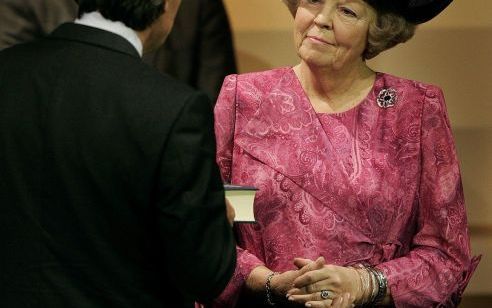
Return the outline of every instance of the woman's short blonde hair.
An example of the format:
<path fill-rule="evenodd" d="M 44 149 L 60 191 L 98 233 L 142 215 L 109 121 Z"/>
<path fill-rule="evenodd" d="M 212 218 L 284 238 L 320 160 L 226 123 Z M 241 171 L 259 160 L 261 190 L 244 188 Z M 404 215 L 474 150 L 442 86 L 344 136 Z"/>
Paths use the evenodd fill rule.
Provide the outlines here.
<path fill-rule="evenodd" d="M 398 44 L 406 42 L 413 37 L 415 31 L 416 25 L 407 21 L 401 16 L 397 14 L 388 12 L 381 12 L 376 10 L 377 17 L 369 26 L 367 42 L 366 47 L 362 55 L 364 59 L 369 59 L 373 58 L 382 52 L 393 47 Z M 287 6 L 292 15 L 295 16 L 300 0 L 282 0 Z"/>

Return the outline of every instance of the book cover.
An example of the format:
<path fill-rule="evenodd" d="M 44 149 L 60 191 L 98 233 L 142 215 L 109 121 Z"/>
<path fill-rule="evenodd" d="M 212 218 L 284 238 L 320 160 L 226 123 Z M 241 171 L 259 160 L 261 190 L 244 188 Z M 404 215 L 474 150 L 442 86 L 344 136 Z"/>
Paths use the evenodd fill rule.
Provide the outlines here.
<path fill-rule="evenodd" d="M 254 215 L 254 203 L 255 195 L 257 190 L 255 187 L 238 185 L 230 184 L 224 184 L 225 195 L 234 209 L 235 211 L 235 217 L 234 221 L 242 223 L 252 223 L 256 222 Z"/>

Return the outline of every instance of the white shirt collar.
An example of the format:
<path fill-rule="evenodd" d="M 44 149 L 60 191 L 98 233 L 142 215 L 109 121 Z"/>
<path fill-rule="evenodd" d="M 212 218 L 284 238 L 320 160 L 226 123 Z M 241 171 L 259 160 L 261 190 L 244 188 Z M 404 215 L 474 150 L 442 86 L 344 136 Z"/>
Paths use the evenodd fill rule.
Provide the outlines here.
<path fill-rule="evenodd" d="M 104 30 L 114 33 L 124 38 L 132 44 L 138 52 L 141 57 L 143 53 L 143 48 L 142 43 L 139 38 L 136 32 L 132 29 L 128 27 L 123 23 L 118 21 L 112 21 L 105 18 L 99 12 L 95 11 L 88 13 L 84 13 L 80 18 L 75 20 L 75 24 L 80 24 Z"/>

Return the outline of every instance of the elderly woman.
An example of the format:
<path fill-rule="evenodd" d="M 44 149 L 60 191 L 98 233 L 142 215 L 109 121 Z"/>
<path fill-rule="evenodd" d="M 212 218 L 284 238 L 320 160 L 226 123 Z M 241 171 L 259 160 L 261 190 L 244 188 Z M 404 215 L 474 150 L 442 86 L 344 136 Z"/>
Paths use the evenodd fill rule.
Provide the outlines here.
<path fill-rule="evenodd" d="M 259 187 L 255 205 L 256 224 L 240 224 L 236 226 L 238 241 L 238 267 L 226 290 L 216 302 L 216 306 L 258 307 L 264 305 L 320 307 L 362 305 L 386 305 L 400 307 L 451 307 L 457 305 L 479 259 L 471 258 L 466 215 L 457 157 L 442 91 L 438 87 L 373 71 L 365 61 L 412 37 L 417 24 L 430 20 L 447 6 L 451 0 L 420 1 L 370 0 L 284 0 L 294 17 L 294 41 L 300 63 L 294 67 L 281 68 L 263 72 L 229 76 L 225 81 L 215 109 L 219 164 L 224 181 Z"/>

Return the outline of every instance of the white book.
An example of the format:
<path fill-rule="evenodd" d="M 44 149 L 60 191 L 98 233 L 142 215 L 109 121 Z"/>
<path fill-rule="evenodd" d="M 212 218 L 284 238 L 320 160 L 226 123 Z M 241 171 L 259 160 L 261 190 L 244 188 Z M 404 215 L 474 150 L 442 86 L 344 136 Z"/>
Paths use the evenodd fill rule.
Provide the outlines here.
<path fill-rule="evenodd" d="M 229 184 L 224 184 L 225 195 L 234 209 L 235 211 L 235 217 L 234 221 L 242 223 L 255 223 L 256 221 L 254 215 L 254 202 L 255 196 L 257 189 L 254 187 Z"/>

